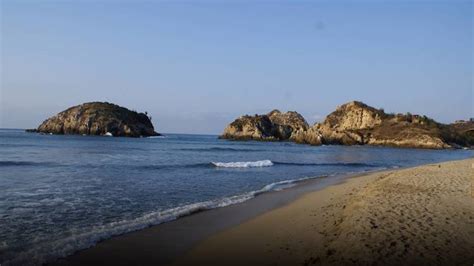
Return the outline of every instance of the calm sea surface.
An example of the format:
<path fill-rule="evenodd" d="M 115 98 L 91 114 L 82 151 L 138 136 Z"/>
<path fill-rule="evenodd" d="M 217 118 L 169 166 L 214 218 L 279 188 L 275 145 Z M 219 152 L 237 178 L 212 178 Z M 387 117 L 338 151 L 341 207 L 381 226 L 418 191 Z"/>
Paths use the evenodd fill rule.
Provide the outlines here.
<path fill-rule="evenodd" d="M 446 150 L 442 151 L 369 147 L 363 146 L 327 146 L 315 147 L 283 142 L 241 142 L 218 140 L 217 136 L 169 134 L 163 137 L 133 139 L 129 138 L 43 135 L 14 130 L 0 130 L 0 263 L 4 265 L 37 264 L 72 253 L 77 250 L 88 247 L 100 240 L 119 234 L 172 220 L 192 212 L 242 202 L 267 191 L 284 189 L 293 185 L 296 181 L 315 177 L 409 166 L 472 157 L 474 152 L 463 150 Z"/>

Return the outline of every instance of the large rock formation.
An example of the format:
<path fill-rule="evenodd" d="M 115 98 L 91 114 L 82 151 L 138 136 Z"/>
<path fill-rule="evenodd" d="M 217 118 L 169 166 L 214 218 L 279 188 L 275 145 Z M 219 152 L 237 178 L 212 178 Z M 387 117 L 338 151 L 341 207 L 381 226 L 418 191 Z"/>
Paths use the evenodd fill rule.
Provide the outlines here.
<path fill-rule="evenodd" d="M 383 110 L 371 107 L 361 102 L 353 101 L 338 107 L 335 111 L 328 115 L 324 121 L 309 128 L 305 126 L 297 127 L 293 126 L 290 134 L 282 134 L 286 137 L 276 137 L 275 125 L 279 120 L 266 119 L 273 123 L 268 123 L 268 130 L 265 135 L 280 140 L 289 140 L 299 143 L 304 143 L 313 145 L 330 144 L 355 145 L 377 145 L 403 147 L 439 149 L 465 147 L 474 145 L 474 123 L 466 122 L 447 125 L 441 124 L 425 116 L 413 115 L 409 113 L 405 114 L 386 114 Z M 226 138 L 235 138 L 236 133 L 241 133 L 245 130 L 225 130 Z M 247 122 L 246 132 L 250 132 L 255 127 Z M 227 129 L 234 129 L 232 123 Z M 305 121 L 301 116 L 297 121 Z M 244 121 L 239 119 L 233 122 L 243 122 Z M 266 116 L 271 117 L 273 111 Z"/>
<path fill-rule="evenodd" d="M 72 107 L 46 120 L 35 130 L 42 133 L 63 134 L 102 135 L 107 135 L 133 137 L 160 135 L 154 129 L 150 119 L 145 113 L 138 113 L 117 105 L 105 102 L 92 102 Z"/>
<path fill-rule="evenodd" d="M 220 138 L 240 140 L 289 140 L 295 132 L 307 130 L 309 126 L 305 120 L 299 113 L 290 111 L 291 112 L 282 113 L 278 110 L 274 110 L 267 114 L 251 116 L 247 115 L 240 117 L 227 126 Z"/>
<path fill-rule="evenodd" d="M 302 130 L 295 132 L 292 136 L 290 140 L 291 140 L 297 143 L 315 145 L 319 145 L 323 144 L 323 138 L 321 133 L 317 127 L 313 126 L 314 127 L 311 127 L 307 130 Z"/>
<path fill-rule="evenodd" d="M 382 123 L 382 119 L 386 116 L 383 111 L 371 107 L 359 102 L 354 101 L 343 105 L 339 107 L 332 113 L 327 116 L 323 123 L 318 123 L 313 126 L 307 131 L 301 132 L 296 136 L 294 140 L 299 143 L 304 143 L 313 145 L 328 144 L 342 144 L 347 145 L 364 144 L 364 136 L 358 133 L 359 130 L 369 130 L 380 125 Z"/>
<path fill-rule="evenodd" d="M 267 114 L 267 115 L 272 123 L 274 128 L 276 132 L 276 138 L 280 140 L 284 140 L 291 139 L 293 135 L 297 132 L 301 131 L 305 131 L 310 127 L 306 121 L 303 116 L 298 113 L 293 111 L 289 111 L 285 113 L 282 113 L 276 109 Z"/>
<path fill-rule="evenodd" d="M 361 102 L 354 101 L 340 106 L 321 123 L 317 123 L 309 130 L 304 133 L 305 139 L 310 139 L 316 136 L 320 139 L 320 143 L 327 144 L 360 145 L 364 144 L 402 147 L 440 149 L 467 146 L 474 144 L 469 142 L 464 135 L 455 130 L 449 126 L 441 124 L 425 116 L 406 114 L 387 114 L 382 110 L 376 109 Z M 319 142 L 303 141 L 304 143 L 315 144 L 319 144 Z"/>

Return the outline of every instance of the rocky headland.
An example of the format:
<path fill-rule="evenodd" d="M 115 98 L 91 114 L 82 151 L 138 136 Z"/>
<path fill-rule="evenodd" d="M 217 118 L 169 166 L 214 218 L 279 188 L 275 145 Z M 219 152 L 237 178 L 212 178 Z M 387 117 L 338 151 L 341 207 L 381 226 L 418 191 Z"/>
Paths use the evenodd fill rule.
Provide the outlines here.
<path fill-rule="evenodd" d="M 63 111 L 45 121 L 36 129 L 26 131 L 50 134 L 69 134 L 92 135 L 106 135 L 130 137 L 153 136 L 160 135 L 154 129 L 152 122 L 146 113 L 139 113 L 111 103 L 103 102 L 91 102 L 75 106 Z"/>
<path fill-rule="evenodd" d="M 339 106 L 335 111 L 328 115 L 324 121 L 309 127 L 303 117 L 295 112 L 281 113 L 273 111 L 266 115 L 242 116 L 230 124 L 220 138 L 240 140 L 244 139 L 263 140 L 288 140 L 300 143 L 315 145 L 329 144 L 352 145 L 374 145 L 419 148 L 439 149 L 469 147 L 474 146 L 474 123 L 464 121 L 448 125 L 439 123 L 428 117 L 408 113 L 404 114 L 386 114 L 383 109 L 376 109 L 356 100 Z M 290 117 L 289 113 L 293 119 L 271 119 L 272 114 L 279 118 L 284 117 Z M 277 130 L 284 126 L 285 130 Z"/>

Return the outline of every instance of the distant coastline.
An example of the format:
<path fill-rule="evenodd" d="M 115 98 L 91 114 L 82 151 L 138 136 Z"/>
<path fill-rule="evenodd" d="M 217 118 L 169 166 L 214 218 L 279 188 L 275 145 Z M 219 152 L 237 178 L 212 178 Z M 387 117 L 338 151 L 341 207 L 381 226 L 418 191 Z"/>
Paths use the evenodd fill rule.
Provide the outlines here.
<path fill-rule="evenodd" d="M 460 121 L 447 125 L 439 123 L 428 117 L 409 113 L 403 114 L 386 114 L 384 110 L 371 107 L 361 102 L 353 101 L 340 106 L 333 112 L 327 116 L 325 120 L 310 127 L 304 118 L 296 112 L 281 113 L 278 109 L 267 114 L 251 116 L 247 115 L 238 118 L 226 127 L 220 138 L 236 140 L 281 141 L 292 141 L 298 143 L 316 145 L 365 145 L 436 149 L 467 148 L 474 148 L 474 121 Z"/>
<path fill-rule="evenodd" d="M 238 118 L 227 126 L 218 138 L 234 140 L 281 141 L 292 141 L 297 143 L 315 145 L 365 145 L 436 149 L 469 148 L 474 147 L 474 120 L 458 120 L 451 124 L 447 125 L 439 123 L 429 117 L 409 113 L 403 114 L 386 114 L 383 109 L 376 109 L 356 100 L 340 106 L 322 122 L 309 126 L 303 116 L 293 111 L 283 113 L 276 109 L 267 114 L 251 116 L 247 115 Z M 37 129 L 26 129 L 26 132 L 50 134 L 70 134 L 136 137 L 159 136 L 154 127 L 147 113 L 140 113 L 106 102 L 91 102 L 69 108 L 46 120 Z"/>

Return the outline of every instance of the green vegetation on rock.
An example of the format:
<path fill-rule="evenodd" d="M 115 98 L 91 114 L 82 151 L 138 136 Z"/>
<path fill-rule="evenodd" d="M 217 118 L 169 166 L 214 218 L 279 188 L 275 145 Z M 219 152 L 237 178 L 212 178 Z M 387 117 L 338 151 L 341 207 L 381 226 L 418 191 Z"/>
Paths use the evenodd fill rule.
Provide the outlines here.
<path fill-rule="evenodd" d="M 353 101 L 340 106 L 335 111 L 328 115 L 322 123 L 317 123 L 311 127 L 306 126 L 298 122 L 305 121 L 298 113 L 293 112 L 291 123 L 291 129 L 285 134 L 277 134 L 275 129 L 279 126 L 267 117 L 275 114 L 282 115 L 279 111 L 275 110 L 266 115 L 253 117 L 246 116 L 238 119 L 227 127 L 222 137 L 230 139 L 247 139 L 266 140 L 270 138 L 274 140 L 289 140 L 299 143 L 304 143 L 314 145 L 329 144 L 352 145 L 373 145 L 436 149 L 469 147 L 474 146 L 474 122 L 464 122 L 447 125 L 439 123 L 426 116 L 415 115 L 408 112 L 404 114 L 386 114 L 382 108 L 378 109 L 369 106 L 361 102 Z M 265 122 L 267 126 L 263 128 L 253 121 Z"/>
<path fill-rule="evenodd" d="M 75 106 L 67 109 L 44 121 L 35 131 L 40 133 L 63 134 L 100 135 L 107 135 L 131 137 L 152 136 L 160 135 L 154 129 L 150 119 L 145 113 L 139 113 L 111 103 L 103 102 L 91 102 Z"/>

